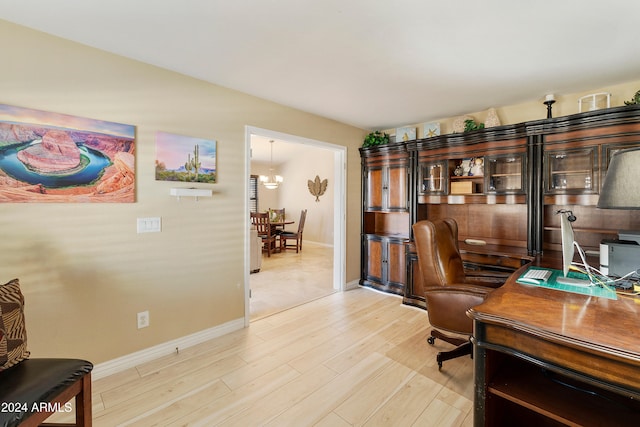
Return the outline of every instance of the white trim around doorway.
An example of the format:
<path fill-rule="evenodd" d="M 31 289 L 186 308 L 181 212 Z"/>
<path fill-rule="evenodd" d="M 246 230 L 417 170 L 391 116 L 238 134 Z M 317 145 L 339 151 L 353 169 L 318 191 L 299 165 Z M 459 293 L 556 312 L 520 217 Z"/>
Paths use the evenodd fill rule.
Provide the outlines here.
<path fill-rule="evenodd" d="M 245 130 L 245 175 L 246 179 L 245 192 L 245 207 L 244 211 L 245 219 L 244 251 L 244 289 L 245 311 L 245 327 L 249 327 L 250 319 L 250 303 L 249 298 L 250 288 L 249 265 L 249 229 L 248 225 L 250 221 L 248 200 L 249 196 L 251 137 L 253 135 L 316 147 L 331 150 L 334 154 L 334 173 L 333 182 L 335 182 L 334 200 L 333 253 L 333 288 L 343 292 L 346 288 L 346 187 L 347 147 L 325 142 L 251 126 L 246 125 Z"/>

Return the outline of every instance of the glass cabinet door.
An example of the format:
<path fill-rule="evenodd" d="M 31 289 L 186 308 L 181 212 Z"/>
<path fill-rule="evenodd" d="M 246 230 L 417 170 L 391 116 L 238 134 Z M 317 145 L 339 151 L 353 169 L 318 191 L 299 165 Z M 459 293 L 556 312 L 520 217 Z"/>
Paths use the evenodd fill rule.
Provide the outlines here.
<path fill-rule="evenodd" d="M 434 194 L 446 194 L 448 185 L 447 183 L 448 169 L 448 161 L 441 161 L 439 162 L 421 164 L 419 168 L 419 194 L 423 195 Z"/>
<path fill-rule="evenodd" d="M 546 166 L 545 187 L 546 193 L 592 193 L 597 191 L 596 175 L 594 172 L 596 169 L 597 161 L 596 147 L 591 148 L 576 150 L 552 151 L 546 152 L 544 161 Z"/>
<path fill-rule="evenodd" d="M 516 154 L 505 156 L 490 156 L 486 157 L 486 187 L 488 193 L 520 193 L 524 191 L 523 158 L 523 154 Z"/>

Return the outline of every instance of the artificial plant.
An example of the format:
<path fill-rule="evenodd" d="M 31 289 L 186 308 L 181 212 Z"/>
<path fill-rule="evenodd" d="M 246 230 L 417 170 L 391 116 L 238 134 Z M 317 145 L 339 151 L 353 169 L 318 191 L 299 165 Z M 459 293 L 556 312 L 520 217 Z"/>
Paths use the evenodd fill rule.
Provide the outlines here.
<path fill-rule="evenodd" d="M 378 131 L 375 131 L 368 134 L 365 138 L 362 147 L 368 147 L 375 146 L 385 144 L 389 142 L 389 134 Z"/>

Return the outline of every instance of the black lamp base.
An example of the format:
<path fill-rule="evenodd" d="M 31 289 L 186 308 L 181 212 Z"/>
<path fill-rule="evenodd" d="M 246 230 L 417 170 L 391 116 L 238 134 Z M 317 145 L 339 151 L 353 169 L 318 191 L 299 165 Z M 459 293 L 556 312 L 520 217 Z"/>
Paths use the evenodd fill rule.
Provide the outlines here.
<path fill-rule="evenodd" d="M 549 101 L 544 101 L 544 103 L 547 107 L 547 118 L 552 118 L 552 105 L 557 101 L 553 100 L 547 100 Z"/>

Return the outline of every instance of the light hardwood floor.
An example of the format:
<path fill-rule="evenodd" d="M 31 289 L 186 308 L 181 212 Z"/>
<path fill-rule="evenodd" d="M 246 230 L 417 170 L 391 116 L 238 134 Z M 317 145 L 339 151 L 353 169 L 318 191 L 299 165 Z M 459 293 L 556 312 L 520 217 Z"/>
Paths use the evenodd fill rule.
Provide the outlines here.
<path fill-rule="evenodd" d="M 291 251 L 264 259 L 262 271 L 251 275 L 252 298 L 250 327 L 111 376 L 93 381 L 93 410 L 94 426 L 288 426 L 472 426 L 472 360 L 467 357 L 445 362 L 442 371 L 438 370 L 435 358 L 436 351 L 452 348 L 438 340 L 433 348 L 426 343 L 429 327 L 426 311 L 402 305 L 401 298 L 362 288 L 342 293 L 333 291 L 331 282 L 332 252 L 330 248 L 308 244 L 300 254 Z"/>
<path fill-rule="evenodd" d="M 434 357 L 438 349 L 449 348 L 447 343 L 437 342 L 433 347 L 426 344 L 429 328 L 426 312 L 402 305 L 400 298 L 364 288 L 336 293 L 252 322 L 249 327 L 93 382 L 94 426 L 306 426 L 470 426 L 472 422 L 472 360 L 467 357 L 445 362 L 442 370 L 438 370 Z"/>

